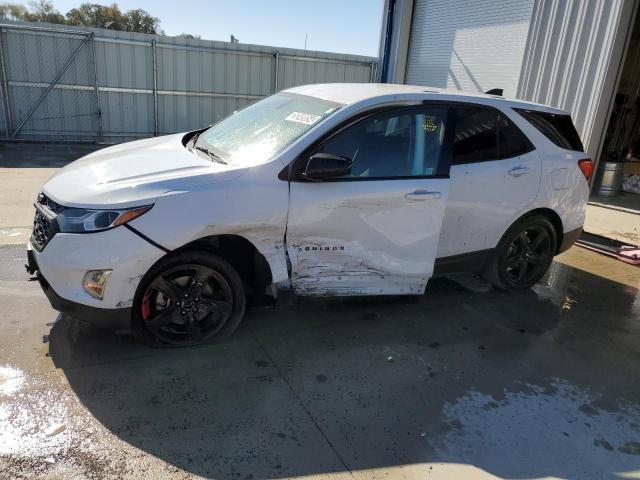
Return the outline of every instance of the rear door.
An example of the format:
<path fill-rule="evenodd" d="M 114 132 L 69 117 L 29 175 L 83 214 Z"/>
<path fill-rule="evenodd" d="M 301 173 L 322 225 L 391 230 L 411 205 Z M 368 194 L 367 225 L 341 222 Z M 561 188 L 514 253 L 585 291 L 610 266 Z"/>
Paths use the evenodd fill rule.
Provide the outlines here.
<path fill-rule="evenodd" d="M 450 150 L 443 147 L 451 142 L 453 131 L 447 126 L 448 110 L 445 106 L 406 107 L 369 115 L 329 137 L 303 155 L 295 164 L 290 185 L 290 205 L 286 237 L 294 288 L 299 295 L 422 294 L 432 273 L 449 189 L 448 175 Z M 320 152 L 343 156 L 354 160 L 351 173 L 343 177 L 314 182 L 306 181 L 298 175 L 311 155 Z"/>
<path fill-rule="evenodd" d="M 439 258 L 485 250 L 496 246 L 501 236 L 511 224 L 536 198 L 539 190 L 541 171 L 541 160 L 530 141 L 504 113 L 496 109 L 483 106 L 457 106 L 453 114 L 455 125 L 451 171 L 451 186 L 438 254 Z"/>

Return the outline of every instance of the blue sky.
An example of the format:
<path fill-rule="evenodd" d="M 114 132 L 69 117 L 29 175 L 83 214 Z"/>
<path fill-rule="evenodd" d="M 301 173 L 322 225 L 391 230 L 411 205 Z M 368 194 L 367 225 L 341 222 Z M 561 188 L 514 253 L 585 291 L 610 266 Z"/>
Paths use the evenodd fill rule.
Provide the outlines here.
<path fill-rule="evenodd" d="M 228 41 L 231 34 L 239 38 L 240 42 L 297 48 L 304 48 L 305 33 L 308 33 L 307 49 L 377 56 L 383 0 L 182 0 L 178 2 L 151 0 L 115 0 L 122 10 L 142 8 L 161 19 L 161 26 L 167 35 L 186 33 L 199 34 L 204 39 Z M 55 7 L 63 14 L 87 0 L 51 0 Z M 114 0 L 89 0 L 93 3 L 112 4 Z"/>

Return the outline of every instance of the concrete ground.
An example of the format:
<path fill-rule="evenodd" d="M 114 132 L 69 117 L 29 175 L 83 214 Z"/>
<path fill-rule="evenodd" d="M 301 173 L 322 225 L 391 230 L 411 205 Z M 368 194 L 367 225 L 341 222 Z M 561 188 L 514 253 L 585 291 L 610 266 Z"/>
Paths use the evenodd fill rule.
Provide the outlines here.
<path fill-rule="evenodd" d="M 636 245 L 640 245 L 640 211 L 636 210 L 612 208 L 605 204 L 589 204 L 587 207 L 586 219 L 584 227 L 586 231 L 609 238 L 615 239 L 625 243 Z"/>
<path fill-rule="evenodd" d="M 620 191 L 618 195 L 612 196 L 602 196 L 595 194 L 597 193 L 593 191 L 588 201 L 592 204 L 600 206 L 605 206 L 623 211 L 640 212 L 640 194 L 637 194 L 629 192 Z"/>
<path fill-rule="evenodd" d="M 34 212 L 33 205 L 42 185 L 62 166 L 103 146 L 92 144 L 81 145 L 71 144 L 40 144 L 0 143 L 0 245 L 13 244 L 25 244 L 31 232 Z"/>
<path fill-rule="evenodd" d="M 589 232 L 635 245 L 640 245 L 640 195 L 621 191 L 617 196 L 605 197 L 592 194 L 589 200 L 585 227 Z"/>
<path fill-rule="evenodd" d="M 215 345 L 184 349 L 154 349 L 94 328 L 77 319 L 57 316 L 35 282 L 26 281 L 24 248 L 4 238 L 0 258 L 0 478 L 211 478 L 234 479 L 287 478 L 581 478 L 640 478 L 640 269 L 576 247 L 557 258 L 545 279 L 529 291 L 518 294 L 499 292 L 473 277 L 433 280 L 422 298 L 301 300 L 289 307 L 267 307 L 251 310 L 233 338 Z M 2 180 L 3 189 L 38 192 L 34 177 L 19 187 Z"/>
<path fill-rule="evenodd" d="M 216 345 L 185 349 L 152 349 L 69 318 L 58 318 L 34 282 L 27 282 L 22 266 L 26 257 L 21 246 L 0 248 L 0 306 L 0 478 L 182 478 L 203 477 L 227 479 L 294 478 L 532 478 L 551 477 L 587 479 L 640 478 L 640 269 L 576 248 L 555 261 L 546 279 L 530 291 L 520 294 L 497 292 L 476 279 L 434 280 L 423 298 L 303 300 L 292 307 L 252 309 L 234 338 Z"/>

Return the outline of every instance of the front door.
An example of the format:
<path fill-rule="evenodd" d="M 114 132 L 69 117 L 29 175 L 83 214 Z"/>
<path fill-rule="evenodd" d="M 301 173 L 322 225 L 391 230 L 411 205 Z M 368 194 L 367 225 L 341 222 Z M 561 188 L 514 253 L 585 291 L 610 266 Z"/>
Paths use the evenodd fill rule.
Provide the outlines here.
<path fill-rule="evenodd" d="M 422 294 L 432 273 L 449 190 L 448 176 L 450 149 L 442 147 L 450 142 L 453 132 L 447 132 L 447 107 L 425 105 L 420 107 L 405 107 L 370 115 L 327 139 L 314 149 L 305 153 L 295 165 L 303 164 L 314 153 L 329 153 L 353 159 L 353 166 L 349 175 L 316 182 L 306 181 L 295 173 L 290 185 L 290 206 L 287 230 L 287 246 L 292 272 L 292 283 L 297 294 L 305 295 L 343 295 Z"/>

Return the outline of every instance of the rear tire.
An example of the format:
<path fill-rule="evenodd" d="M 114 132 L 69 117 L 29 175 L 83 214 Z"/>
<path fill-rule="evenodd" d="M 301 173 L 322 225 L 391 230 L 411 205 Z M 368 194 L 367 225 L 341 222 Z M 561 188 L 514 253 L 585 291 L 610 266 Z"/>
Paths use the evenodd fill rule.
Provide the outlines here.
<path fill-rule="evenodd" d="M 497 288 L 509 291 L 519 291 L 528 289 L 540 280 L 548 269 L 557 250 L 557 234 L 553 224 L 543 215 L 533 215 L 515 222 L 503 236 L 482 275 Z"/>
<path fill-rule="evenodd" d="M 242 280 L 236 270 L 224 259 L 205 251 L 185 251 L 165 257 L 155 264 L 143 278 L 136 293 L 132 311 L 132 329 L 135 337 L 152 346 L 187 346 L 218 341 L 231 335 L 239 325 L 245 313 L 246 299 Z"/>

